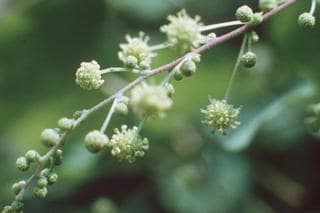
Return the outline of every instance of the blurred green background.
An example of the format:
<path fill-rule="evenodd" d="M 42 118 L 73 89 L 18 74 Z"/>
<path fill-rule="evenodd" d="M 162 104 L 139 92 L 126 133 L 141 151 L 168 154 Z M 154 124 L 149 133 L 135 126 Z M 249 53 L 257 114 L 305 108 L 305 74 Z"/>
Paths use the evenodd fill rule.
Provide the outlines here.
<path fill-rule="evenodd" d="M 320 212 L 320 144 L 309 133 L 304 125 L 305 109 L 310 104 L 320 102 L 318 88 L 320 77 L 320 25 L 310 32 L 303 32 L 297 25 L 297 16 L 309 8 L 309 1 L 300 1 L 296 5 L 276 16 L 257 29 L 262 41 L 253 47 L 258 56 L 258 66 L 252 70 L 240 70 L 231 95 L 231 103 L 243 106 L 241 117 L 242 126 L 225 137 L 213 137 L 208 129 L 201 124 L 200 109 L 208 103 L 208 96 L 222 99 L 242 38 L 235 39 L 205 53 L 195 76 L 175 83 L 174 107 L 164 120 L 148 121 L 142 132 L 151 141 L 151 147 L 146 156 L 132 165 L 119 162 L 107 152 L 97 155 L 88 154 L 83 145 L 83 137 L 89 130 L 101 127 L 107 108 L 97 113 L 75 132 L 64 147 L 64 164 L 57 169 L 59 182 L 51 187 L 45 200 L 36 200 L 28 191 L 24 212 L 98 212 L 101 208 L 112 205 L 98 198 L 110 198 L 118 212 L 190 212 L 194 213 L 253 212 Z M 39 134 L 44 128 L 56 126 L 56 122 L 60 117 L 72 115 L 74 111 L 90 107 L 135 77 L 125 74 L 106 76 L 106 85 L 101 91 L 89 92 L 81 90 L 74 84 L 74 74 L 81 61 L 96 60 L 104 67 L 121 65 L 117 58 L 118 44 L 123 41 L 126 32 L 136 36 L 141 29 L 151 36 L 151 43 L 156 44 L 165 41 L 165 36 L 159 33 L 159 27 L 166 23 L 166 16 L 185 7 L 191 15 L 199 14 L 207 24 L 233 20 L 233 13 L 241 4 L 248 4 L 257 10 L 257 1 L 207 0 L 28 0 L 0 0 L 0 145 L 0 207 L 12 201 L 11 185 L 29 174 L 22 174 L 15 169 L 15 159 L 31 148 L 46 152 L 39 142 Z M 160 52 L 153 64 L 154 68 L 180 56 L 169 50 Z M 133 115 L 124 118 L 114 117 L 110 130 L 123 124 L 135 125 L 138 121 Z M 217 31 L 218 35 L 226 31 Z"/>

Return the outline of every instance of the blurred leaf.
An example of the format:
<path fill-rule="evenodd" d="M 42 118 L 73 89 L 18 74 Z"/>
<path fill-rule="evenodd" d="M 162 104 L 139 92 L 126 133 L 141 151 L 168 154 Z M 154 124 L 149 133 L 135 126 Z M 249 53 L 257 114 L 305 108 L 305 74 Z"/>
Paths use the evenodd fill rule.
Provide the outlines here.
<path fill-rule="evenodd" d="M 235 152 L 240 151 L 248 147 L 253 140 L 255 136 L 262 126 L 267 122 L 278 122 L 277 120 L 283 116 L 282 114 L 287 108 L 296 103 L 301 101 L 314 95 L 314 87 L 309 84 L 305 84 L 293 89 L 286 94 L 279 98 L 259 112 L 255 117 L 248 121 L 242 122 L 242 125 L 231 134 L 226 136 L 219 137 L 219 141 L 224 149 Z"/>

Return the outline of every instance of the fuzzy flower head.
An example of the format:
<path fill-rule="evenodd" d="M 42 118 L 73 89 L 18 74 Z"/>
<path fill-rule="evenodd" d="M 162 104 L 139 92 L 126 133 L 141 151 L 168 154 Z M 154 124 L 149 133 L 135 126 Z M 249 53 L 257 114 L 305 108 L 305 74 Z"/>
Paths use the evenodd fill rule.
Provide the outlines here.
<path fill-rule="evenodd" d="M 174 47 L 179 49 L 184 52 L 191 50 L 199 46 L 203 41 L 204 37 L 201 33 L 200 29 L 203 25 L 200 21 L 201 18 L 198 15 L 193 18 L 188 15 L 185 10 L 182 10 L 175 15 L 177 16 L 171 15 L 168 16 L 169 24 L 165 25 L 160 28 L 160 31 L 167 35 L 168 43 Z"/>
<path fill-rule="evenodd" d="M 109 145 L 111 148 L 111 154 L 121 160 L 126 160 L 130 163 L 131 163 L 135 162 L 136 158 L 144 156 L 145 152 L 149 147 L 149 143 L 147 138 L 143 138 L 143 140 L 139 135 L 139 131 L 137 127 L 135 126 L 131 129 L 130 129 L 125 125 L 123 125 L 120 130 L 116 128 L 114 131 L 115 133 L 112 137 L 110 141 Z"/>
<path fill-rule="evenodd" d="M 149 69 L 152 61 L 152 58 L 155 57 L 155 53 L 153 53 L 151 48 L 148 45 L 149 37 L 147 36 L 142 32 L 140 32 L 139 37 L 132 37 L 129 35 L 126 36 L 126 39 L 127 43 L 123 43 L 119 45 L 121 50 L 118 54 L 119 59 L 123 62 L 126 67 L 140 69 Z"/>
<path fill-rule="evenodd" d="M 76 73 L 76 84 L 80 86 L 82 88 L 88 90 L 98 89 L 103 83 L 104 81 L 101 76 L 101 73 L 99 64 L 95 61 L 94 60 L 90 62 L 82 62 Z"/>
<path fill-rule="evenodd" d="M 141 118 L 145 118 L 143 117 L 148 116 L 156 118 L 162 118 L 164 117 L 166 112 L 170 109 L 172 105 L 172 101 L 169 96 L 168 91 L 165 87 L 155 86 L 149 85 L 145 83 L 142 83 L 131 90 L 130 104 L 134 113 L 135 113 Z"/>
<path fill-rule="evenodd" d="M 209 98 L 210 102 L 210 104 L 205 108 L 207 109 L 201 109 L 201 112 L 205 114 L 205 118 L 206 119 L 201 122 L 208 126 L 213 127 L 213 132 L 218 131 L 219 131 L 225 135 L 226 135 L 227 131 L 230 127 L 233 128 L 237 128 L 240 124 L 241 123 L 237 121 L 237 119 L 240 113 L 240 108 L 234 108 L 233 105 L 228 104 L 225 100 L 218 100 Z"/>

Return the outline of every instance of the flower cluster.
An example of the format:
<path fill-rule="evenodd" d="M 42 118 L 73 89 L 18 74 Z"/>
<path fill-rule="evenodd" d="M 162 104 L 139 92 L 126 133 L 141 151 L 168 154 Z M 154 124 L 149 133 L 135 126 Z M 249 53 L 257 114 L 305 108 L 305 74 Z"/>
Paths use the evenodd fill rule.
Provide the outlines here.
<path fill-rule="evenodd" d="M 143 138 L 143 140 L 139 135 L 139 129 L 135 126 L 131 129 L 130 129 L 125 125 L 123 125 L 120 130 L 116 128 L 114 131 L 115 134 L 112 137 L 110 141 L 109 145 L 111 148 L 111 154 L 121 160 L 126 160 L 130 163 L 136 162 L 135 161 L 138 156 L 139 157 L 143 157 L 145 153 L 145 152 L 149 147 L 149 143 L 147 138 Z"/>
<path fill-rule="evenodd" d="M 126 67 L 130 68 L 134 68 L 142 70 L 149 69 L 152 61 L 152 58 L 155 57 L 155 53 L 152 52 L 152 50 L 148 44 L 149 38 L 144 33 L 140 32 L 139 37 L 132 37 L 129 35 L 126 36 L 126 39 L 127 43 L 123 43 L 119 45 L 121 50 L 118 54 L 119 59 L 123 62 Z"/>
<path fill-rule="evenodd" d="M 169 96 L 168 91 L 165 87 L 149 85 L 149 84 L 143 82 L 131 90 L 130 102 L 133 112 L 137 114 L 140 118 L 144 118 L 147 116 L 155 118 L 160 118 L 164 117 L 166 112 L 170 109 L 172 105 L 172 101 Z"/>
<path fill-rule="evenodd" d="M 176 16 L 170 15 L 168 16 L 169 24 L 165 25 L 160 28 L 161 32 L 165 33 L 167 35 L 168 43 L 174 47 L 181 50 L 183 52 L 191 50 L 197 47 L 202 43 L 205 38 L 201 33 L 201 26 L 203 25 L 200 21 L 201 18 L 198 15 L 193 18 L 188 15 L 185 10 L 181 10 L 183 11 L 178 12 Z"/>
<path fill-rule="evenodd" d="M 240 113 L 240 109 L 238 108 L 234 108 L 234 106 L 227 103 L 226 100 L 218 100 L 209 98 L 210 102 L 210 104 L 205 108 L 207 109 L 201 109 L 201 112 L 205 114 L 205 118 L 206 119 L 201 122 L 208 126 L 213 127 L 213 132 L 218 131 L 224 134 L 225 135 L 226 134 L 228 129 L 231 128 L 236 128 L 241 124 L 237 120 Z"/>
<path fill-rule="evenodd" d="M 76 84 L 80 86 L 81 88 L 89 90 L 98 89 L 103 84 L 104 80 L 103 80 L 101 75 L 102 75 L 100 68 L 100 65 L 94 60 L 90 62 L 82 62 L 80 66 L 77 70 L 76 75 Z"/>

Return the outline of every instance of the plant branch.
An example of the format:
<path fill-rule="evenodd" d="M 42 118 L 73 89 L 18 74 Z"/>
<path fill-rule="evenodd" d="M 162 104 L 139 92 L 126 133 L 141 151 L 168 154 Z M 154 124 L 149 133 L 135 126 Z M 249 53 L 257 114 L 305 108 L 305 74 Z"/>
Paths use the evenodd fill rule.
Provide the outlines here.
<path fill-rule="evenodd" d="M 23 187 L 18 195 L 23 195 L 26 189 L 31 182 L 39 176 L 41 171 L 45 166 L 48 162 L 48 161 L 63 144 L 64 144 L 65 140 L 74 128 L 75 129 L 92 114 L 98 110 L 104 107 L 120 95 L 128 91 L 141 82 L 148 78 L 165 71 L 173 69 L 177 65 L 185 60 L 190 54 L 195 53 L 201 53 L 207 50 L 225 42 L 243 34 L 252 27 L 245 25 L 214 39 L 209 40 L 207 43 L 177 59 L 169 63 L 154 69 L 143 71 L 144 75 L 140 76 L 130 83 L 124 87 L 120 89 L 114 94 L 110 96 L 106 99 L 93 106 L 93 107 L 87 110 L 84 110 L 79 118 L 75 120 L 72 130 L 65 131 L 61 136 L 60 141 L 54 146 L 43 156 L 40 159 L 34 173 L 27 180 L 25 186 Z M 275 15 L 281 11 L 287 8 L 297 2 L 299 0 L 288 0 L 288 1 L 276 8 L 270 11 L 262 16 L 264 21 Z M 106 73 L 111 70 L 106 71 L 105 69 Z M 122 71 L 121 69 L 116 71 Z"/>

